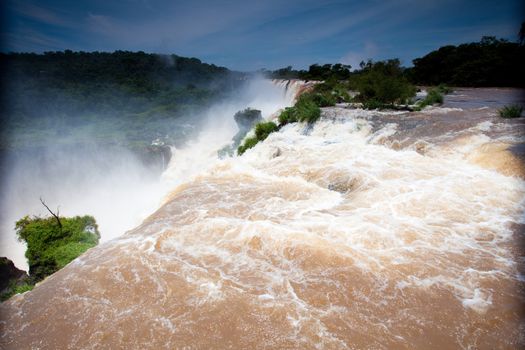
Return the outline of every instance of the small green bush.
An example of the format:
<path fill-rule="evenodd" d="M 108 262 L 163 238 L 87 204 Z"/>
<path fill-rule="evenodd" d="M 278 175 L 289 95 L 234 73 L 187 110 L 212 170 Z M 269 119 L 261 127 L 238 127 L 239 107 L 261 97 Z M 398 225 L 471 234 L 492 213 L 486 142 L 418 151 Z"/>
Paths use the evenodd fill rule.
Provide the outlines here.
<path fill-rule="evenodd" d="M 271 133 L 278 130 L 278 127 L 274 122 L 270 121 L 268 122 L 263 122 L 256 124 L 255 131 L 255 135 L 258 141 L 262 141 L 266 139 L 270 133 Z"/>
<path fill-rule="evenodd" d="M 312 93 L 314 100 L 319 107 L 326 107 L 333 106 L 337 103 L 346 102 L 351 102 L 352 99 L 348 93 L 349 87 L 347 83 L 331 79 L 323 83 L 315 85 L 314 89 Z"/>
<path fill-rule="evenodd" d="M 248 137 L 250 138 L 246 138 L 243 144 L 238 147 L 237 151 L 238 155 L 241 155 L 247 150 L 254 147 L 258 142 L 257 138 L 255 137 Z"/>
<path fill-rule="evenodd" d="M 9 284 L 9 285 L 0 295 L 0 301 L 4 301 L 16 294 L 20 294 L 31 290 L 34 288 L 34 284 L 26 282 L 21 282 L 21 284 L 17 284 L 17 282 L 13 282 Z"/>
<path fill-rule="evenodd" d="M 523 107 L 522 107 L 518 105 L 510 105 L 502 108 L 498 110 L 499 114 L 500 117 L 505 118 L 520 118 L 523 111 Z"/>
<path fill-rule="evenodd" d="M 333 106 L 336 102 L 336 97 L 332 94 L 332 90 L 328 90 L 327 86 L 324 86 L 316 92 L 305 93 L 300 96 L 294 107 L 286 107 L 281 113 L 278 118 L 279 122 L 279 126 L 271 121 L 258 123 L 255 127 L 255 136 L 245 139 L 244 143 L 238 147 L 237 151 L 238 155 L 242 155 L 246 150 L 255 146 L 258 142 L 266 139 L 270 133 L 280 130 L 279 128 L 289 123 L 302 122 L 313 123 L 318 120 L 321 114 L 320 106 Z"/>
<path fill-rule="evenodd" d="M 371 99 L 364 102 L 363 103 L 363 109 L 373 110 L 377 109 L 381 109 L 385 108 L 386 105 L 374 99 Z"/>
<path fill-rule="evenodd" d="M 318 104 L 315 101 L 315 97 L 316 98 L 314 94 L 303 94 L 298 100 L 294 107 L 290 107 L 285 109 L 281 114 L 278 119 L 281 126 L 283 126 L 289 123 L 300 122 L 304 122 L 313 123 L 318 120 L 321 114 L 321 111 Z"/>
<path fill-rule="evenodd" d="M 255 125 L 255 136 L 253 137 L 246 138 L 243 144 L 238 147 L 237 151 L 238 155 L 242 155 L 245 151 L 255 146 L 258 142 L 266 139 L 270 133 L 277 131 L 279 128 L 274 122 L 270 121 L 266 122 L 262 122 Z"/>
<path fill-rule="evenodd" d="M 291 107 L 286 107 L 281 113 L 278 118 L 279 122 L 280 125 L 283 126 L 289 123 L 297 122 L 297 119 L 295 113 L 296 112 L 295 108 Z"/>
<path fill-rule="evenodd" d="M 424 100 L 425 101 L 429 104 L 433 105 L 436 104 L 442 104 L 443 102 L 443 95 L 438 91 L 440 90 L 432 89 L 428 92 L 428 93 Z"/>
<path fill-rule="evenodd" d="M 16 286 L 14 289 L 14 293 L 12 294 L 20 294 L 25 292 L 30 291 L 34 288 L 34 285 L 33 284 L 25 283 L 24 284 Z"/>
<path fill-rule="evenodd" d="M 439 84 L 437 88 L 439 92 L 445 95 L 452 93 L 454 91 L 451 88 L 444 84 Z"/>
<path fill-rule="evenodd" d="M 337 103 L 337 99 L 336 98 L 333 94 L 329 93 L 313 93 L 311 96 L 312 101 L 316 103 L 317 106 L 322 107 L 326 107 L 333 106 Z"/>
<path fill-rule="evenodd" d="M 420 110 L 425 107 L 430 105 L 441 104 L 442 104 L 444 99 L 443 96 L 439 90 L 439 89 L 435 88 L 433 89 L 429 89 L 427 95 L 423 100 L 418 103 L 415 109 L 416 110 Z"/>
<path fill-rule="evenodd" d="M 319 107 L 312 98 L 312 95 L 305 95 L 300 97 L 298 101 L 294 107 L 296 111 L 295 112 L 298 121 L 303 122 L 313 123 L 319 119 L 321 112 Z"/>

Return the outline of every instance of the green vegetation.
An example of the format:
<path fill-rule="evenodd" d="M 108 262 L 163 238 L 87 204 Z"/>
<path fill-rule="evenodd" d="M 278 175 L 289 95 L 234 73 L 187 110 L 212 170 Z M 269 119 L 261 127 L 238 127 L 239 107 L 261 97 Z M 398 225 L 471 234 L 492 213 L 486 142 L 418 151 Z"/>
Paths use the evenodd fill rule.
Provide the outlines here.
<path fill-rule="evenodd" d="M 404 75 L 404 70 L 400 65 L 400 61 L 396 59 L 384 61 L 376 62 L 369 61 L 361 64 L 361 71 L 357 73 L 351 84 L 360 93 L 355 98 L 362 103 L 365 108 L 374 108 L 392 107 L 396 104 L 407 104 L 416 92 L 416 88 L 408 80 Z"/>
<path fill-rule="evenodd" d="M 326 64 L 322 65 L 316 64 L 311 65 L 308 70 L 292 70 L 292 65 L 272 72 L 264 71 L 262 72 L 272 78 L 279 79 L 294 79 L 311 80 L 324 81 L 330 79 L 334 79 L 339 81 L 348 79 L 351 74 L 350 70 L 352 65 L 346 65 L 338 63 L 336 64 Z"/>
<path fill-rule="evenodd" d="M 255 127 L 255 136 L 253 137 L 246 138 L 243 144 L 238 147 L 237 151 L 238 155 L 242 155 L 246 150 L 254 147 L 257 143 L 266 139 L 270 133 L 277 131 L 283 126 L 289 123 L 300 122 L 305 122 L 311 124 L 315 123 L 319 118 L 321 114 L 320 106 L 330 106 L 335 104 L 336 99 L 331 91 L 315 90 L 313 92 L 303 93 L 298 99 L 294 106 L 292 107 L 285 108 L 278 117 L 279 125 L 278 125 L 271 121 L 258 123 Z M 325 89 L 323 86 L 321 89 Z"/>
<path fill-rule="evenodd" d="M 270 133 L 271 133 L 278 130 L 277 126 L 274 122 L 270 121 L 268 122 L 262 122 L 257 124 L 255 128 L 255 137 L 256 137 L 258 141 L 262 141 L 266 139 Z"/>
<path fill-rule="evenodd" d="M 443 83 L 455 86 L 485 87 L 490 86 L 524 87 L 525 82 L 525 65 L 521 62 L 525 62 L 525 46 L 502 39 L 485 36 L 478 42 L 462 44 L 457 46 L 450 45 L 442 47 L 429 53 L 423 57 L 413 60 L 414 67 L 407 70 L 407 76 L 415 83 L 423 85 L 437 85 Z"/>
<path fill-rule="evenodd" d="M 443 96 L 439 90 L 437 89 L 430 89 L 428 92 L 427 96 L 425 97 L 424 102 L 428 105 L 438 104 L 442 104 L 443 102 Z"/>
<path fill-rule="evenodd" d="M 0 301 L 4 301 L 8 299 L 12 296 L 16 294 L 20 294 L 31 290 L 34 288 L 34 284 L 29 282 L 21 282 L 19 283 L 18 281 L 14 280 L 4 289 L 0 295 Z"/>
<path fill-rule="evenodd" d="M 502 108 L 497 112 L 499 112 L 499 116 L 503 118 L 520 118 L 524 108 L 518 105 L 509 105 L 511 106 L 506 106 Z"/>
<path fill-rule="evenodd" d="M 29 277 L 25 272 L 18 270 L 8 258 L 0 258 L 0 271 L 1 275 L 0 286 L 0 298 L 3 302 L 13 295 L 32 290 L 35 284 L 50 275 L 62 268 L 90 248 L 98 244 L 100 237 L 95 219 L 91 216 L 78 216 L 69 218 L 61 217 L 54 213 L 42 202 L 53 216 L 46 218 L 35 217 L 31 219 L 27 216 L 16 222 L 16 232 L 19 240 L 24 241 L 28 246 L 25 254 L 29 264 Z"/>
<path fill-rule="evenodd" d="M 33 284 L 25 283 L 24 284 L 16 286 L 14 289 L 14 294 L 19 294 L 24 293 L 28 291 L 31 291 L 34 287 L 34 285 Z"/>
<path fill-rule="evenodd" d="M 236 112 L 234 116 L 234 119 L 239 129 L 235 136 L 232 138 L 232 142 L 224 147 L 218 151 L 218 156 L 222 158 L 228 155 L 233 157 L 235 150 L 240 148 L 243 152 L 247 149 L 253 147 L 255 144 L 253 140 L 247 141 L 250 147 L 246 148 L 240 147 L 241 142 L 246 135 L 258 122 L 263 120 L 262 115 L 260 110 L 250 108 L 246 108 L 246 109 Z"/>
<path fill-rule="evenodd" d="M 100 236 L 95 219 L 91 216 L 76 217 L 68 218 L 55 216 L 55 217 L 42 218 L 38 217 L 30 218 L 27 216 L 16 222 L 16 232 L 19 239 L 27 244 L 27 249 L 25 255 L 28 260 L 29 268 L 29 274 L 31 282 L 35 283 L 41 280 L 62 268 L 74 259 L 83 253 L 88 249 L 98 244 Z"/>
<path fill-rule="evenodd" d="M 316 93 L 306 93 L 300 96 L 296 104 L 292 107 L 286 108 L 280 115 L 278 119 L 281 127 L 289 123 L 297 122 L 301 122 L 314 123 L 320 117 L 321 113 L 320 107 L 316 101 L 320 101 L 315 97 L 319 95 Z"/>
<path fill-rule="evenodd" d="M 279 128 L 273 121 L 269 121 L 267 122 L 263 122 L 256 124 L 255 129 L 255 136 L 253 137 L 246 138 L 243 144 L 238 147 L 237 152 L 240 156 L 247 150 L 255 146 L 259 142 L 265 140 L 269 135 L 271 133 L 278 130 Z"/>
<path fill-rule="evenodd" d="M 254 147 L 259 141 L 256 137 L 249 137 L 247 138 L 246 138 L 243 144 L 238 147 L 237 151 L 238 155 L 241 155 L 247 150 Z"/>
<path fill-rule="evenodd" d="M 315 123 L 320 116 L 321 112 L 319 107 L 314 100 L 312 95 L 307 94 L 300 96 L 297 102 L 294 107 L 295 111 L 293 114 L 297 120 L 300 122 Z"/>
<path fill-rule="evenodd" d="M 416 88 L 411 84 L 406 76 L 405 69 L 400 66 L 400 61 L 396 59 L 376 62 L 361 62 L 360 69 L 354 72 L 350 72 L 350 66 L 338 64 L 333 65 L 329 64 L 321 66 L 317 65 L 311 65 L 308 71 L 294 71 L 289 67 L 269 73 L 273 77 L 291 77 L 303 79 L 323 80 L 321 84 L 316 85 L 312 92 L 302 95 L 320 107 L 332 106 L 337 103 L 354 101 L 363 103 L 364 108 L 372 109 L 381 108 L 390 108 L 400 104 L 407 104 L 415 94 Z M 284 113 L 281 117 L 281 123 L 300 121 L 299 115 L 294 116 L 295 111 L 291 110 Z M 352 99 L 349 94 L 350 90 L 357 91 L 358 95 Z"/>
<path fill-rule="evenodd" d="M 295 117 L 296 111 L 293 107 L 286 107 L 281 113 L 278 118 L 279 124 L 279 125 L 283 126 L 289 123 L 297 122 L 299 120 Z"/>
<path fill-rule="evenodd" d="M 442 94 L 445 95 L 449 94 L 453 92 L 453 89 L 444 84 L 439 84 L 437 87 L 438 91 Z"/>
<path fill-rule="evenodd" d="M 436 87 L 438 88 L 433 88 L 429 89 L 427 95 L 423 100 L 419 101 L 414 109 L 415 110 L 417 111 L 422 109 L 427 106 L 431 106 L 437 104 L 442 104 L 444 99 L 443 95 L 442 95 L 441 91 L 445 90 L 442 88 Z"/>
<path fill-rule="evenodd" d="M 6 136 L 15 135 L 17 137 L 1 137 L 0 149 L 21 149 L 44 146 L 52 139 L 54 144 L 74 145 L 93 142 L 100 144 L 116 144 L 139 150 L 148 145 L 157 138 L 161 138 L 169 144 L 175 144 L 189 129 L 182 129 L 181 125 L 188 125 L 188 120 L 181 119 L 198 113 L 216 101 L 227 96 L 242 85 L 244 74 L 232 72 L 225 68 L 203 63 L 195 58 L 187 58 L 174 55 L 160 55 L 138 52 L 116 51 L 112 53 L 98 52 L 75 52 L 67 50 L 62 52 L 47 52 L 43 54 L 21 53 L 0 54 L 0 73 L 4 87 L 0 102 L 2 130 Z"/>

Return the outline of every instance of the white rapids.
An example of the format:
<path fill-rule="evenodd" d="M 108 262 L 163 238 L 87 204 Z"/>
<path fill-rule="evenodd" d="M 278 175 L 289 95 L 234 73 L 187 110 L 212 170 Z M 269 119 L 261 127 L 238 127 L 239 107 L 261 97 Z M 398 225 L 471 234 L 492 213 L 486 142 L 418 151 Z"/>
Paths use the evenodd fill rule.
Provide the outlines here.
<path fill-rule="evenodd" d="M 7 348 L 198 348 L 344 349 L 349 348 L 411 349 L 478 348 L 518 348 L 524 345 L 523 292 L 524 280 L 520 265 L 519 230 L 525 223 L 525 182 L 519 173 L 506 172 L 470 155 L 476 150 L 482 152 L 489 144 L 509 142 L 489 135 L 499 122 L 487 113 L 487 119 L 461 130 L 439 130 L 429 124 L 424 150 L 406 135 L 399 121 L 410 118 L 401 114 L 328 107 L 315 125 L 289 124 L 239 157 L 209 161 L 212 151 L 203 152 L 212 136 L 206 134 L 183 154 L 176 154 L 166 176 L 179 179 L 161 208 L 130 233 L 92 249 L 32 290 L 1 305 L 2 344 Z M 426 111 L 416 118 L 439 117 L 441 112 Z"/>

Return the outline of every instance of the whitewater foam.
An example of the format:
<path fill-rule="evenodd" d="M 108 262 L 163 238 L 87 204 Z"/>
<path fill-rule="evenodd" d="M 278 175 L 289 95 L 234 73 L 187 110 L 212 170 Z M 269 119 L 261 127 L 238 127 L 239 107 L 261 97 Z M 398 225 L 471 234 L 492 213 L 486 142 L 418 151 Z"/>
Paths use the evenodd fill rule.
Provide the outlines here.
<path fill-rule="evenodd" d="M 520 347 L 521 339 L 523 292 L 513 226 L 522 223 L 525 211 L 525 181 L 468 160 L 472 140 L 479 146 L 493 141 L 487 133 L 494 129 L 492 124 L 467 123 L 461 131 L 444 131 L 429 123 L 415 126 L 430 129 L 425 140 L 431 147 L 423 154 L 409 147 L 392 149 L 389 140 L 403 134 L 404 115 L 337 108 L 323 110 L 323 118 L 313 126 L 289 124 L 239 157 L 200 162 L 206 166 L 201 171 L 185 170 L 181 175 L 191 174 L 173 188 L 164 205 L 135 229 L 84 254 L 82 264 L 72 263 L 29 293 L 2 305 L 5 338 L 9 345 L 43 344 L 49 347 L 134 346 L 153 348 L 182 346 L 248 348 L 469 348 L 483 344 L 489 347 Z M 45 314 L 51 325 L 35 322 L 20 332 L 20 326 Z M 453 133 L 475 138 L 461 146 Z M 192 161 L 201 154 L 207 160 L 211 151 L 175 159 Z M 80 332 L 84 336 L 72 339 L 65 334 Z M 79 296 L 91 301 L 79 302 Z"/>

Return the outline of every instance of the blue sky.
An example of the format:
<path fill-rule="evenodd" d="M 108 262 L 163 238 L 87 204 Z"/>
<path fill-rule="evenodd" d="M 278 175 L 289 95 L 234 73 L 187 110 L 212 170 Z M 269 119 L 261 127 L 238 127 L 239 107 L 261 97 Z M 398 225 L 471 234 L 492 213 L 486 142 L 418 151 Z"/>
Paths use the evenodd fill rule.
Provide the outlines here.
<path fill-rule="evenodd" d="M 98 0 L 88 1 L 76 0 L 22 1 L 2 0 L 2 18 L 1 37 L 2 51 L 42 52 L 67 49 L 89 51 L 139 50 L 158 53 L 173 53 L 184 56 L 198 57 L 204 61 L 238 70 L 272 69 L 291 65 L 297 68 L 304 68 L 313 63 L 343 63 L 355 66 L 362 60 L 370 58 L 377 60 L 398 57 L 406 65 L 411 65 L 411 60 L 443 45 L 477 41 L 484 35 L 493 35 L 515 41 L 521 22 L 525 20 L 525 2 L 521 0 L 364 0 L 352 1 L 271 0 L 261 1 L 237 0 L 224 1 L 216 0 L 169 1 L 165 0 Z"/>

